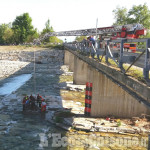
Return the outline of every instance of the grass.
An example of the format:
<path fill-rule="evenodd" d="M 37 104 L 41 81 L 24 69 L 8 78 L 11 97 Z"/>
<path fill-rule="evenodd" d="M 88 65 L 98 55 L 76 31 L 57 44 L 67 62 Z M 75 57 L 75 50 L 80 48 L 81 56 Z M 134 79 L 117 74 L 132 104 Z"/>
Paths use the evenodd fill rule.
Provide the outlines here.
<path fill-rule="evenodd" d="M 143 73 L 143 69 L 138 68 L 134 66 L 132 66 L 128 71 L 126 74 L 129 76 L 130 76 L 136 79 L 141 82 L 146 84 L 146 80 L 144 78 Z M 108 58 L 108 64 L 105 62 L 105 57 L 100 56 L 100 60 L 102 58 L 102 61 L 101 62 L 110 66 L 114 67 L 116 70 L 120 70 L 120 67 L 119 69 L 117 65 L 112 59 Z M 123 67 L 126 71 L 128 69 L 129 65 L 130 64 L 123 64 Z M 95 58 L 98 62 L 97 56 Z M 149 77 L 150 79 L 150 74 Z M 91 58 L 90 56 L 89 58 Z"/>
<path fill-rule="evenodd" d="M 5 50 L 7 51 L 14 50 L 23 50 L 27 48 L 27 46 L 24 46 L 19 45 L 15 46 L 0 46 L 0 51 L 3 50 L 1 51 Z"/>
<path fill-rule="evenodd" d="M 133 77 L 139 81 L 140 81 L 144 83 L 146 83 L 146 79 L 145 81 L 143 74 L 143 70 L 141 69 L 136 68 L 138 69 L 136 69 L 133 67 L 132 66 L 126 74 L 132 77 Z M 127 69 L 129 66 L 130 65 L 124 64 L 123 67 L 126 71 Z M 149 75 L 149 77 L 150 77 L 150 76 Z"/>
<path fill-rule="evenodd" d="M 56 49 L 60 50 L 64 50 L 64 48 L 63 44 L 57 45 L 59 44 L 45 44 L 47 45 L 42 44 L 41 46 L 40 44 L 40 47 L 45 48 Z"/>
<path fill-rule="evenodd" d="M 64 100 L 72 100 L 78 102 L 84 103 L 85 96 L 85 92 L 83 92 L 71 91 L 65 92 L 65 90 L 61 90 L 61 95 Z"/>
<path fill-rule="evenodd" d="M 80 102 L 82 105 L 83 107 L 85 104 L 85 91 L 80 92 L 76 91 L 61 90 L 60 91 L 61 95 L 64 100 L 72 100 L 78 102 Z M 64 82 L 73 81 L 73 76 L 59 76 L 59 83 Z"/>
<path fill-rule="evenodd" d="M 74 81 L 73 80 L 73 76 L 59 76 L 59 83 L 64 82 Z"/>

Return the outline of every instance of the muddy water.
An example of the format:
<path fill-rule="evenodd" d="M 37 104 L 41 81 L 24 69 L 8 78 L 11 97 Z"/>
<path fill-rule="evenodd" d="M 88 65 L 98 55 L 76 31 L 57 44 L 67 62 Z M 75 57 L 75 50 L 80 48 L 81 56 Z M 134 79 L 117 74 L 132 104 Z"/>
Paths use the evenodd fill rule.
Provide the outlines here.
<path fill-rule="evenodd" d="M 22 106 L 21 99 L 24 94 L 30 95 L 30 94 L 34 93 L 34 87 L 35 81 L 33 77 L 32 78 L 27 81 L 27 82 L 14 92 L 10 94 L 6 95 L 1 95 L 0 98 L 0 150 L 24 150 L 51 149 L 55 149 L 57 148 L 52 148 L 51 143 L 51 139 L 48 139 L 48 145 L 42 147 L 41 142 L 41 138 L 40 134 L 45 134 L 46 135 L 50 133 L 60 133 L 65 134 L 65 133 L 62 129 L 57 128 L 49 122 L 47 120 L 47 116 L 39 113 L 28 114 L 24 114 L 22 111 Z M 36 76 L 36 92 L 44 96 L 49 95 L 59 95 L 59 89 L 54 89 L 52 84 L 56 84 L 59 80 L 59 76 L 56 75 L 38 74 Z M 4 84 L 8 83 L 13 82 L 15 76 L 13 76 L 13 77 L 5 79 L 1 79 L 0 83 L 0 87 L 4 88 Z"/>

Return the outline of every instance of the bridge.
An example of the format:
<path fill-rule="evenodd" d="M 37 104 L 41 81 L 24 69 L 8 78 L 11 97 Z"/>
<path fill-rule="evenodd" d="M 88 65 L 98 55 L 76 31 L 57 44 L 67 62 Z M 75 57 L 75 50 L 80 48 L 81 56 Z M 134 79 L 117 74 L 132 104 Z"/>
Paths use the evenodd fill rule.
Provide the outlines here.
<path fill-rule="evenodd" d="M 87 82 L 92 83 L 92 92 L 91 101 L 84 106 L 89 108 L 89 115 L 95 117 L 113 116 L 127 118 L 138 116 L 140 116 L 143 114 L 150 114 L 150 94 L 149 79 L 150 57 L 150 39 L 118 39 L 116 40 L 107 40 L 99 41 L 99 45 L 95 47 L 91 44 L 86 44 L 90 41 L 86 41 L 69 43 L 64 43 L 65 50 L 65 54 L 64 63 L 69 66 L 70 70 L 74 72 L 73 78 L 74 84 L 86 84 Z M 140 82 L 132 77 L 127 75 L 128 70 L 133 66 L 137 64 L 136 63 L 140 66 L 143 73 L 145 83 Z M 145 43 L 146 47 L 145 49 L 134 52 L 128 52 L 124 50 L 123 43 L 134 43 L 136 42 L 141 42 Z M 120 48 L 116 49 L 110 45 L 116 43 L 120 43 Z M 111 65 L 108 65 L 110 59 L 115 63 L 116 67 L 112 67 Z M 124 69 L 125 62 L 129 64 L 127 69 Z M 101 61 L 105 57 L 105 63 Z M 139 64 L 136 62 L 140 61 Z"/>
<path fill-rule="evenodd" d="M 85 114 L 88 116 L 100 117 L 101 116 L 112 116 L 128 118 L 136 116 L 140 116 L 143 114 L 150 114 L 150 84 L 149 80 L 150 60 L 150 39 L 139 38 L 140 35 L 145 35 L 146 29 L 140 24 L 131 24 L 127 25 L 119 26 L 114 26 L 101 28 L 80 30 L 67 31 L 59 32 L 47 33 L 42 37 L 34 41 L 34 43 L 39 43 L 43 40 L 52 36 L 89 36 L 94 35 L 99 37 L 94 43 L 89 39 L 85 39 L 81 42 L 64 43 L 65 51 L 65 56 L 64 61 L 74 73 L 73 80 L 75 84 L 81 84 L 94 85 L 91 87 L 87 87 L 86 93 L 88 93 L 85 98 Z M 128 71 L 134 66 L 138 66 L 143 74 L 143 79 L 144 83 L 140 82 L 132 77 L 128 75 Z M 130 45 L 135 45 L 138 43 L 142 43 L 145 47 L 143 49 L 139 49 L 135 46 Z M 125 45 L 130 44 L 129 49 L 125 49 Z M 116 66 L 112 67 L 110 64 L 110 60 Z M 123 65 L 126 64 L 127 68 Z"/>

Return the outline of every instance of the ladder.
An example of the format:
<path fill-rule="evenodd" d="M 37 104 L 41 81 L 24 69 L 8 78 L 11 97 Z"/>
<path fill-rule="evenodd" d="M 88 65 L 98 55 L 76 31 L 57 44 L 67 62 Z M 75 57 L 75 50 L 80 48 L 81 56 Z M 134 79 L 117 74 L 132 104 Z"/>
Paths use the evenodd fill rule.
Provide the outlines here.
<path fill-rule="evenodd" d="M 122 32 L 122 28 L 125 27 L 126 29 L 126 31 L 134 31 L 136 28 L 136 30 L 140 30 L 144 29 L 143 25 L 141 24 L 129 24 L 125 25 L 119 25 L 107 27 L 97 28 L 97 31 L 96 28 L 87 29 L 77 30 L 65 31 L 55 32 L 51 32 L 47 33 L 38 39 L 36 39 L 32 42 L 34 43 L 38 43 L 52 36 L 86 36 L 97 35 L 95 34 L 100 35 L 104 35 L 111 34 L 119 32 Z"/>

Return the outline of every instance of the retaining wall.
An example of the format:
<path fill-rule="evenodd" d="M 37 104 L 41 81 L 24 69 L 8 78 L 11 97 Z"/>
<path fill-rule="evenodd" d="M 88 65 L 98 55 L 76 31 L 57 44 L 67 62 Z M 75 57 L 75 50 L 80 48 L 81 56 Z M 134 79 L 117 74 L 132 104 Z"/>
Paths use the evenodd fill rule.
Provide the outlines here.
<path fill-rule="evenodd" d="M 68 50 L 66 51 L 70 56 L 69 52 L 73 54 L 74 54 L 74 83 L 81 84 L 86 84 L 84 83 L 89 82 L 93 83 L 93 87 L 91 111 L 91 115 L 95 117 L 97 117 L 111 115 L 119 117 L 128 118 L 135 116 L 139 116 L 144 113 L 145 114 L 150 114 L 150 109 L 149 105 L 150 99 L 150 88 L 142 83 L 130 77 L 126 76 L 122 73 L 119 71 L 104 64 L 100 63 L 95 60 L 91 59 L 76 52 L 74 51 Z"/>

